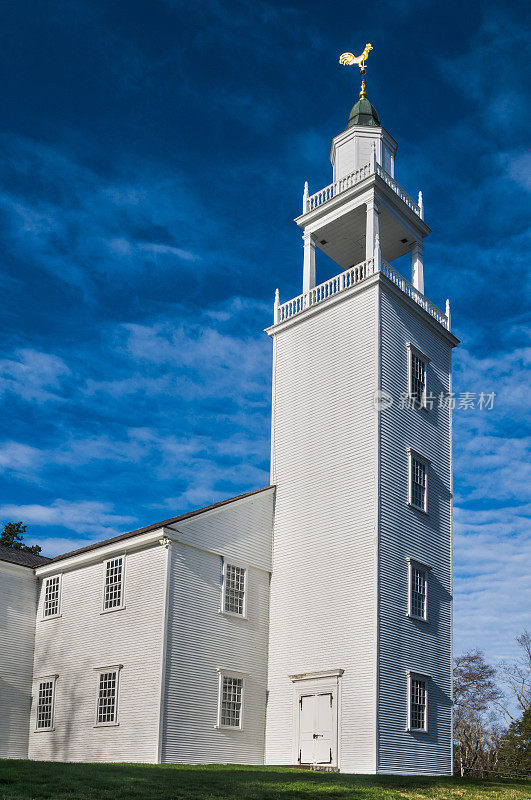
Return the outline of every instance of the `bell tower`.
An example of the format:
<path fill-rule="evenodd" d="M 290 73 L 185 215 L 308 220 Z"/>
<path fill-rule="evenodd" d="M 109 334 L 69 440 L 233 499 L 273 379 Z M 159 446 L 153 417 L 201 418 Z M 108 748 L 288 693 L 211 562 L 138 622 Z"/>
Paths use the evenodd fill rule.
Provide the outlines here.
<path fill-rule="evenodd" d="M 364 79 L 359 101 L 353 106 L 345 130 L 333 138 L 331 150 L 333 183 L 311 194 L 305 184 L 302 214 L 295 219 L 303 238 L 302 294 L 282 303 L 276 291 L 273 325 L 267 331 L 273 341 L 271 480 L 276 486 L 265 760 L 269 764 L 307 764 L 359 773 L 452 774 L 451 694 L 452 490 L 451 463 L 451 349 L 459 342 L 450 331 L 449 303 L 442 311 L 424 295 L 423 243 L 430 230 L 425 221 L 421 192 L 416 203 L 395 179 L 396 142 L 381 124 L 376 110 L 367 99 Z M 337 264 L 337 275 L 319 284 L 316 275 L 316 250 L 323 251 Z M 344 53 L 340 63 L 359 65 L 364 78 L 370 44 L 359 57 Z M 391 263 L 410 253 L 411 282 Z"/>

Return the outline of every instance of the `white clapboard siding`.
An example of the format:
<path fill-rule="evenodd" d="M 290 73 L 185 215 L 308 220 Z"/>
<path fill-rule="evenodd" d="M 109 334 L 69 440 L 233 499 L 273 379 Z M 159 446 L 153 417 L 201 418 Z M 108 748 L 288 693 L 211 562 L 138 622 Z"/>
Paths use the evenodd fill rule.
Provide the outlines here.
<path fill-rule="evenodd" d="M 272 523 L 274 493 L 273 489 L 175 525 L 181 533 L 171 547 L 166 672 L 163 725 L 162 762 L 263 764 L 267 676 L 267 642 Z M 244 673 L 245 680 L 242 730 L 217 730 L 219 669 Z M 220 614 L 223 560 L 247 567 L 247 619 Z"/>
<path fill-rule="evenodd" d="M 445 774 L 451 773 L 451 535 L 450 424 L 448 409 L 430 409 L 401 409 L 397 400 L 401 393 L 408 391 L 408 341 L 430 359 L 427 372 L 428 390 L 437 396 L 448 392 L 451 366 L 451 348 L 447 337 L 427 322 L 425 316 L 408 305 L 389 288 L 381 294 L 381 386 L 395 398 L 394 406 L 381 412 L 381 527 L 379 541 L 379 681 L 378 772 Z M 428 734 L 407 732 L 407 669 L 429 675 Z M 407 447 L 411 447 L 431 461 L 428 472 L 428 516 L 407 506 L 408 475 Z M 431 567 L 428 582 L 428 624 L 408 618 L 408 556 Z"/>
<path fill-rule="evenodd" d="M 42 620 L 42 590 L 37 613 L 33 700 L 30 730 L 29 757 L 35 759 L 70 761 L 121 761 L 154 762 L 158 760 L 159 722 L 167 549 L 158 543 L 150 548 L 125 553 L 125 609 L 102 614 L 103 560 L 63 572 L 62 581 L 61 618 Z M 117 727 L 95 727 L 98 668 L 123 664 L 120 674 Z M 40 676 L 57 674 L 54 731 L 35 732 L 36 695 Z M 123 543 L 125 549 L 132 540 Z M 60 574 L 61 561 L 56 567 Z"/>
<path fill-rule="evenodd" d="M 274 531 L 273 571 L 271 587 L 266 764 L 292 764 L 297 759 L 294 725 L 294 689 L 289 674 L 342 669 L 341 688 L 339 759 L 341 769 L 348 772 L 374 772 L 376 761 L 376 625 L 377 417 L 373 407 L 373 393 L 377 386 L 377 284 L 345 294 L 338 302 L 296 320 L 274 333 L 273 400 L 273 481 L 277 486 Z"/>
<path fill-rule="evenodd" d="M 33 569 L 5 562 L 0 562 L 0 758 L 27 758 L 28 748 L 28 734 L 33 664 L 36 600 L 36 581 Z"/>

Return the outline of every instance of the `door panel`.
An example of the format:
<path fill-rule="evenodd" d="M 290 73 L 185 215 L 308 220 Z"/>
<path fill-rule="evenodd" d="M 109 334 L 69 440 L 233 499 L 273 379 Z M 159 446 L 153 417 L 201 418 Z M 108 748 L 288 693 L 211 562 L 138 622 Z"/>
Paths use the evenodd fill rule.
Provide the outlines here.
<path fill-rule="evenodd" d="M 315 695 L 309 695 L 300 697 L 300 737 L 299 741 L 300 759 L 301 763 L 309 763 L 313 762 L 314 752 L 314 740 L 313 736 L 314 730 L 315 711 L 316 699 Z"/>
<path fill-rule="evenodd" d="M 316 745 L 315 754 L 315 761 L 318 763 L 331 763 L 332 735 L 332 693 L 321 694 L 316 696 L 316 718 L 315 733 L 317 737 L 315 740 Z"/>

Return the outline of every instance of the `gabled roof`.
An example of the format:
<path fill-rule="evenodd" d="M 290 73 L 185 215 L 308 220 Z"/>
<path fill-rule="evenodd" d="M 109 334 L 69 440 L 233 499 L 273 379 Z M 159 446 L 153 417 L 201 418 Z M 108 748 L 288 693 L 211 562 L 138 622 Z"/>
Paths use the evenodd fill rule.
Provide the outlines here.
<path fill-rule="evenodd" d="M 135 536 L 153 531 L 179 522 L 243 499 L 266 491 L 275 488 L 274 486 L 268 486 L 260 489 L 255 490 L 230 498 L 226 499 L 205 507 L 188 512 L 172 518 L 168 519 L 137 529 L 119 535 L 55 557 L 50 559 L 45 559 L 46 562 L 53 563 L 74 556 L 117 542 L 131 538 Z"/>
<path fill-rule="evenodd" d="M 20 549 L 13 548 L 0 545 L 0 561 L 12 563 L 29 568 L 33 568 L 48 563 L 51 559 L 41 555 L 27 552 Z"/>

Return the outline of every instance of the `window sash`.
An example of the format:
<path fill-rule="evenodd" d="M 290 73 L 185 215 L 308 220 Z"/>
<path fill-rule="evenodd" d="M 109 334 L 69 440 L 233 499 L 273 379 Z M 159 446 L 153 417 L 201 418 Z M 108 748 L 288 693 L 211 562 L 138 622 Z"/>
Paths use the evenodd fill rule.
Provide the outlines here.
<path fill-rule="evenodd" d="M 123 590 L 124 568 L 124 557 L 120 556 L 107 560 L 105 564 L 104 601 L 103 606 L 104 610 L 123 607 Z"/>
<path fill-rule="evenodd" d="M 410 396 L 420 405 L 425 405 L 426 397 L 426 382 L 427 362 L 413 351 L 410 351 Z"/>
<path fill-rule="evenodd" d="M 409 582 L 410 586 L 410 601 L 409 612 L 411 616 L 425 620 L 427 619 L 427 571 L 421 567 L 410 564 L 410 578 Z"/>
<path fill-rule="evenodd" d="M 38 697 L 36 715 L 36 730 L 49 730 L 53 728 L 54 695 L 55 687 L 55 680 L 52 678 L 44 681 L 40 681 L 38 687 Z"/>
<path fill-rule="evenodd" d="M 415 456 L 411 454 L 410 459 L 410 501 L 413 506 L 422 510 L 426 510 L 427 494 L 427 465 Z"/>
<path fill-rule="evenodd" d="M 45 579 L 44 592 L 43 617 L 45 618 L 59 615 L 60 602 L 60 576 L 55 576 Z"/>
<path fill-rule="evenodd" d="M 220 679 L 220 689 L 219 718 L 218 723 L 220 727 L 233 728 L 241 728 L 242 724 L 243 695 L 244 681 L 242 677 L 221 674 Z"/>
<path fill-rule="evenodd" d="M 117 717 L 118 679 L 118 670 L 106 670 L 99 673 L 97 706 L 96 715 L 96 725 L 109 725 L 116 724 Z"/>
<path fill-rule="evenodd" d="M 409 715 L 410 713 L 409 724 L 410 730 L 414 730 L 427 731 L 427 702 L 428 698 L 427 683 L 426 679 L 420 677 L 410 676 L 410 704 Z"/>
<path fill-rule="evenodd" d="M 247 572 L 246 568 L 228 563 L 226 563 L 224 573 L 223 608 L 224 612 L 241 616 L 245 616 L 246 606 L 246 584 Z"/>

